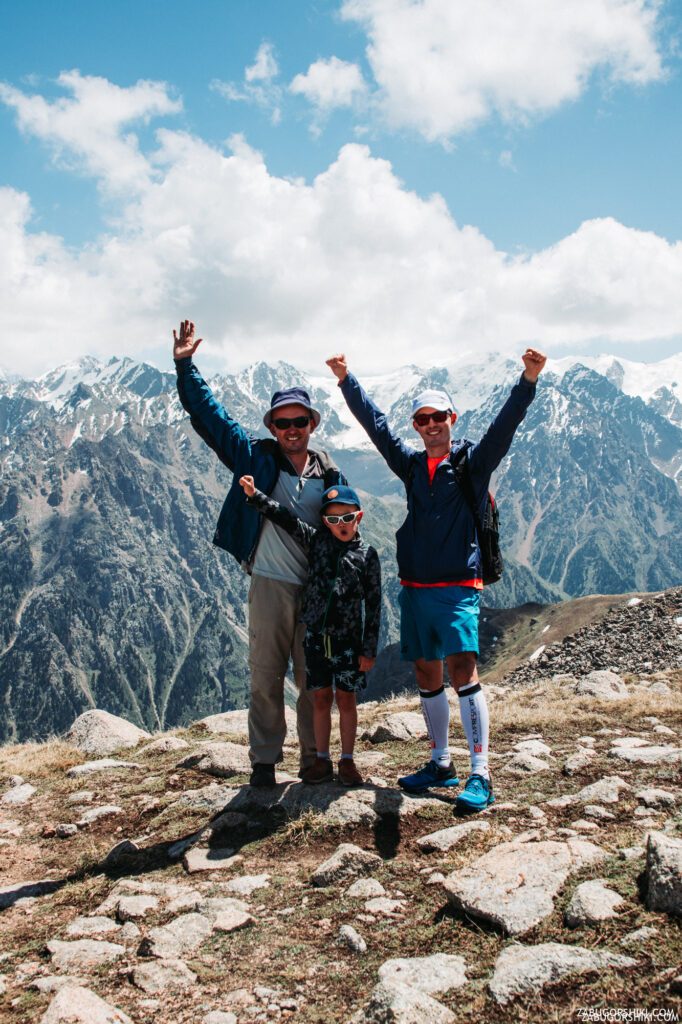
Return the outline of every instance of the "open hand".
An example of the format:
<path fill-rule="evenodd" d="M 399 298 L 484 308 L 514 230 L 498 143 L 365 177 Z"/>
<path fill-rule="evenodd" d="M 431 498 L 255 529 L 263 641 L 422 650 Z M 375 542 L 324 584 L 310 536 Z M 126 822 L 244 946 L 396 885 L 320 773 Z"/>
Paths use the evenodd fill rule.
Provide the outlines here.
<path fill-rule="evenodd" d="M 370 671 L 374 666 L 377 658 L 372 658 L 362 655 L 359 658 L 359 671 L 365 673 Z"/>
<path fill-rule="evenodd" d="M 339 381 L 343 381 L 348 373 L 348 369 L 345 354 L 339 353 L 326 360 L 326 365 L 328 365 Z"/>
<path fill-rule="evenodd" d="M 524 376 L 529 382 L 535 383 L 547 360 L 546 355 L 538 350 L 528 348 L 522 357 L 525 369 Z"/>
<path fill-rule="evenodd" d="M 253 497 L 255 490 L 254 478 L 249 475 L 244 475 L 239 479 L 239 483 L 243 489 L 247 497 Z"/>
<path fill-rule="evenodd" d="M 174 347 L 173 352 L 173 358 L 177 360 L 192 356 L 203 339 L 195 339 L 195 326 L 193 322 L 186 320 L 180 322 L 179 337 L 175 330 L 173 330 Z"/>

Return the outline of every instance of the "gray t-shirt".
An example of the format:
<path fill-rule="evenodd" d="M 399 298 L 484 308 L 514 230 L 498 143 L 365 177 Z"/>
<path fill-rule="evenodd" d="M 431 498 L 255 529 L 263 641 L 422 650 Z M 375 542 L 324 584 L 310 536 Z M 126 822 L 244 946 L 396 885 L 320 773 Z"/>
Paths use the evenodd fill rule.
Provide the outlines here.
<path fill-rule="evenodd" d="M 306 582 L 308 571 L 308 561 L 303 551 L 290 535 L 269 520 L 264 519 L 253 563 L 253 573 L 276 580 L 301 584 Z M 270 496 L 297 517 L 314 527 L 321 526 L 320 509 L 325 485 L 318 466 L 310 458 L 302 477 L 297 476 L 292 465 L 291 470 L 281 469 L 277 483 Z"/>

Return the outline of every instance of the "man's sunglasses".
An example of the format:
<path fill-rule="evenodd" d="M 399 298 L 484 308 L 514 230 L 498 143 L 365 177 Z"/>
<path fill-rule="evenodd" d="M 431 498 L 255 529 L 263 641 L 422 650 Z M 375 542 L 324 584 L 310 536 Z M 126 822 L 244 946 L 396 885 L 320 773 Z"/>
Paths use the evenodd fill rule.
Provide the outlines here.
<path fill-rule="evenodd" d="M 361 510 L 340 515 L 323 515 L 323 519 L 330 525 L 336 525 L 340 523 L 349 524 L 353 522 L 361 515 Z"/>
<path fill-rule="evenodd" d="M 297 417 L 289 418 L 282 417 L 274 419 L 271 421 L 277 430 L 285 430 L 293 426 L 293 427 L 301 429 L 305 427 L 309 424 L 311 417 L 302 415 Z"/>
<path fill-rule="evenodd" d="M 432 419 L 436 423 L 443 423 L 450 417 L 451 413 L 448 411 L 436 411 L 431 413 L 419 413 L 414 416 L 413 419 L 416 424 L 421 427 L 427 426 Z"/>

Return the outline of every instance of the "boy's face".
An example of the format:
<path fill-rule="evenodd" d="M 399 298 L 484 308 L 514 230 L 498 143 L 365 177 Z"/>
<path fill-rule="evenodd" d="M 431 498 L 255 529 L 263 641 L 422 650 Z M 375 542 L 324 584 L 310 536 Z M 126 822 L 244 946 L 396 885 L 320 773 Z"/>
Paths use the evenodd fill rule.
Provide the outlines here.
<path fill-rule="evenodd" d="M 326 506 L 322 514 L 325 525 L 336 538 L 342 541 L 347 542 L 353 539 L 357 532 L 363 513 L 357 505 L 353 505 L 338 503 L 333 503 Z M 327 522 L 326 516 L 343 516 L 351 513 L 355 514 L 354 521 L 347 523 L 341 522 L 334 524 Z"/>

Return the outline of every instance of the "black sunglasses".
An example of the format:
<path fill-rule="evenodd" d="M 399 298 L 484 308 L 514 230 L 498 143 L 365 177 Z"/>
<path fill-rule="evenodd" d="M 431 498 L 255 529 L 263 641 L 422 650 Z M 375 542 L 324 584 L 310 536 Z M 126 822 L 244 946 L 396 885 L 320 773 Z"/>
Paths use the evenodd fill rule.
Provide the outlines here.
<path fill-rule="evenodd" d="M 427 426 L 432 419 L 436 423 L 444 423 L 451 415 L 449 411 L 436 411 L 431 413 L 418 413 L 413 417 L 414 421 L 418 426 L 423 427 Z"/>
<path fill-rule="evenodd" d="M 285 430 L 291 427 L 299 428 L 303 428 L 307 426 L 311 420 L 311 416 L 296 416 L 298 417 L 288 418 L 282 417 L 270 420 L 277 430 Z"/>

